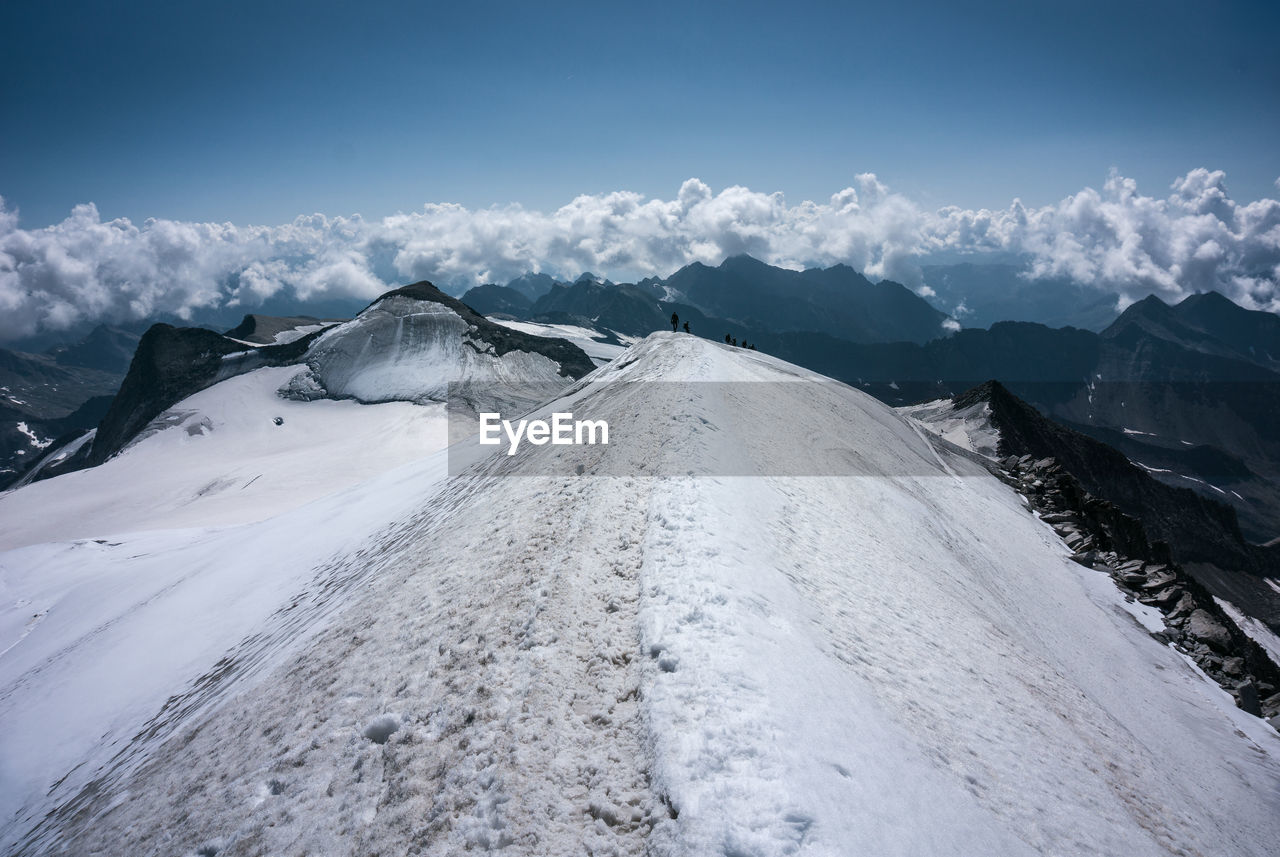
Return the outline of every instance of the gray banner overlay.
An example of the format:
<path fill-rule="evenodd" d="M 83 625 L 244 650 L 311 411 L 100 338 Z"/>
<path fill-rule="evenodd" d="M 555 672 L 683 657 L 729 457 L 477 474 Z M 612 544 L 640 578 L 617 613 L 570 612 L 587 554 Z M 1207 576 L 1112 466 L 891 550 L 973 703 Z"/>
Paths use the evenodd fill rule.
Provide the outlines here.
<path fill-rule="evenodd" d="M 785 382 L 715 382 L 619 381 L 603 383 L 448 385 L 449 471 L 453 476 L 475 467 L 494 475 L 705 476 L 924 476 L 977 474 L 984 471 L 964 456 L 937 450 L 940 444 L 854 387 L 824 379 L 799 378 Z M 1123 403 L 1124 413 L 1133 413 L 1135 437 L 1185 448 L 1183 438 L 1147 436 L 1142 414 L 1158 415 L 1172 404 L 1224 412 L 1228 409 L 1274 410 L 1280 389 L 1268 384 L 1172 382 L 1121 383 L 1046 384 L 1055 419 L 1071 424 L 1089 424 L 1091 410 L 1118 412 L 1112 405 Z"/>
<path fill-rule="evenodd" d="M 454 476 L 473 468 L 494 476 L 819 476 L 958 475 L 942 466 L 930 440 L 875 401 L 838 382 L 620 382 L 564 386 L 451 386 L 449 401 L 449 473 Z M 962 476 L 982 470 L 961 461 Z"/>

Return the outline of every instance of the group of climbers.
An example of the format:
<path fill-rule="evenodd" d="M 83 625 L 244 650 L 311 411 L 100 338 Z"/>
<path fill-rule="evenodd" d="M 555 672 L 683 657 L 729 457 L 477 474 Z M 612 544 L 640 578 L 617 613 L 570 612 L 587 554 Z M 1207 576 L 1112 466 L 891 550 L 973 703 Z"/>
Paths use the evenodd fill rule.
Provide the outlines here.
<path fill-rule="evenodd" d="M 737 339 L 726 332 L 724 342 L 735 347 L 740 347 L 749 350 L 757 350 L 754 344 L 749 344 L 744 340 L 740 346 Z M 671 316 L 672 331 L 677 333 L 680 327 L 680 322 L 678 314 L 673 312 Z M 688 321 L 683 322 L 683 329 L 685 333 L 691 333 L 690 327 Z"/>

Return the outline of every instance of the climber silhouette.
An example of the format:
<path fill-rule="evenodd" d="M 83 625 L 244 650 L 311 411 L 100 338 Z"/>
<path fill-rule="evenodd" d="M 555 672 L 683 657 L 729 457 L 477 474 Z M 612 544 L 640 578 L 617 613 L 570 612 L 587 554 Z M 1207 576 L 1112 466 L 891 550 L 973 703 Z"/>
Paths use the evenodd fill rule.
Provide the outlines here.
<path fill-rule="evenodd" d="M 677 332 L 679 320 L 678 314 L 673 312 L 671 316 L 671 321 L 673 332 Z"/>
<path fill-rule="evenodd" d="M 691 333 L 690 327 L 688 322 L 686 320 L 683 324 L 683 328 L 684 332 L 689 333 Z"/>

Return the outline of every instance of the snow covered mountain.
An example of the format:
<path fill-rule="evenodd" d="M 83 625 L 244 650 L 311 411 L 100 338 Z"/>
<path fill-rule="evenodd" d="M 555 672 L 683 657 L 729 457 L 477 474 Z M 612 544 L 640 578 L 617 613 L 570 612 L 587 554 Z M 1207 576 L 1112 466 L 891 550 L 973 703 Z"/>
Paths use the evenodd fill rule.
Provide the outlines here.
<path fill-rule="evenodd" d="M 532 335 L 497 325 L 424 281 L 384 294 L 347 323 L 314 323 L 314 319 L 263 318 L 250 316 L 225 336 L 203 328 L 179 328 L 156 323 L 143 335 L 122 385 L 93 433 L 48 448 L 36 466 L 21 479 L 22 483 L 106 462 L 141 436 L 184 421 L 185 414 L 171 411 L 182 400 L 217 383 L 264 368 L 294 366 L 296 371 L 281 383 L 281 396 L 298 400 L 351 399 L 364 403 L 403 401 L 419 403 L 444 402 L 451 385 L 541 384 L 543 389 L 554 389 L 593 370 L 595 363 L 576 345 L 564 339 Z"/>
<path fill-rule="evenodd" d="M 309 368 L 291 381 L 283 394 L 296 399 L 350 398 L 367 403 L 391 401 L 445 401 L 449 383 L 507 385 L 550 383 L 578 378 L 594 369 L 594 364 L 575 346 L 563 340 L 541 339 L 495 324 L 426 282 L 388 292 L 353 320 L 324 332 L 310 345 L 304 358 Z"/>
<path fill-rule="evenodd" d="M 1157 610 L 1126 601 L 1107 574 L 1082 566 L 1053 529 L 976 454 L 932 437 L 915 421 L 860 392 L 776 359 L 684 335 L 652 334 L 578 382 L 535 410 L 610 421 L 609 445 L 444 448 L 441 406 L 282 398 L 274 391 L 309 389 L 365 401 L 421 397 L 426 381 L 403 367 L 502 366 L 499 382 L 541 380 L 552 367 L 525 356 L 507 362 L 496 332 L 456 351 L 442 345 L 393 300 L 361 322 L 321 333 L 303 366 L 266 367 L 220 382 L 169 409 L 181 416 L 102 465 L 0 496 L 0 808 L 6 852 L 170 854 L 455 854 L 469 849 L 524 854 L 784 855 L 1269 854 L 1280 837 L 1280 733 L 1242 710 L 1186 656 L 1155 638 Z M 414 343 L 397 362 L 383 343 Z"/>

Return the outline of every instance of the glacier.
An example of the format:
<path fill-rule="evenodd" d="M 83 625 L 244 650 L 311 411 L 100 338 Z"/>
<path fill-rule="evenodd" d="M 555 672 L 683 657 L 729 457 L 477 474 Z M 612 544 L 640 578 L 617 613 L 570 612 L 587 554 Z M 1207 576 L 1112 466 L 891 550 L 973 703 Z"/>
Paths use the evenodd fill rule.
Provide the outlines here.
<path fill-rule="evenodd" d="M 532 414 L 562 410 L 628 427 L 610 446 L 469 450 L 461 467 L 430 404 L 281 401 L 273 392 L 299 367 L 263 369 L 219 383 L 171 409 L 182 416 L 103 465 L 0 495 L 0 845 L 13 854 L 457 853 L 706 855 L 1269 854 L 1280 837 L 1280 733 L 1242 711 L 1180 654 L 1153 638 L 1105 574 L 1075 564 L 1059 536 L 965 449 L 935 441 L 912 420 L 858 391 L 767 356 L 675 333 L 648 336 Z M 786 476 L 799 460 L 840 462 L 858 476 Z M 373 390 L 404 382 L 394 364 L 342 381 Z M 771 410 L 746 409 L 737 389 L 769 383 Z M 982 451 L 991 438 L 960 424 L 950 436 Z M 666 381 L 697 393 L 673 402 Z"/>

